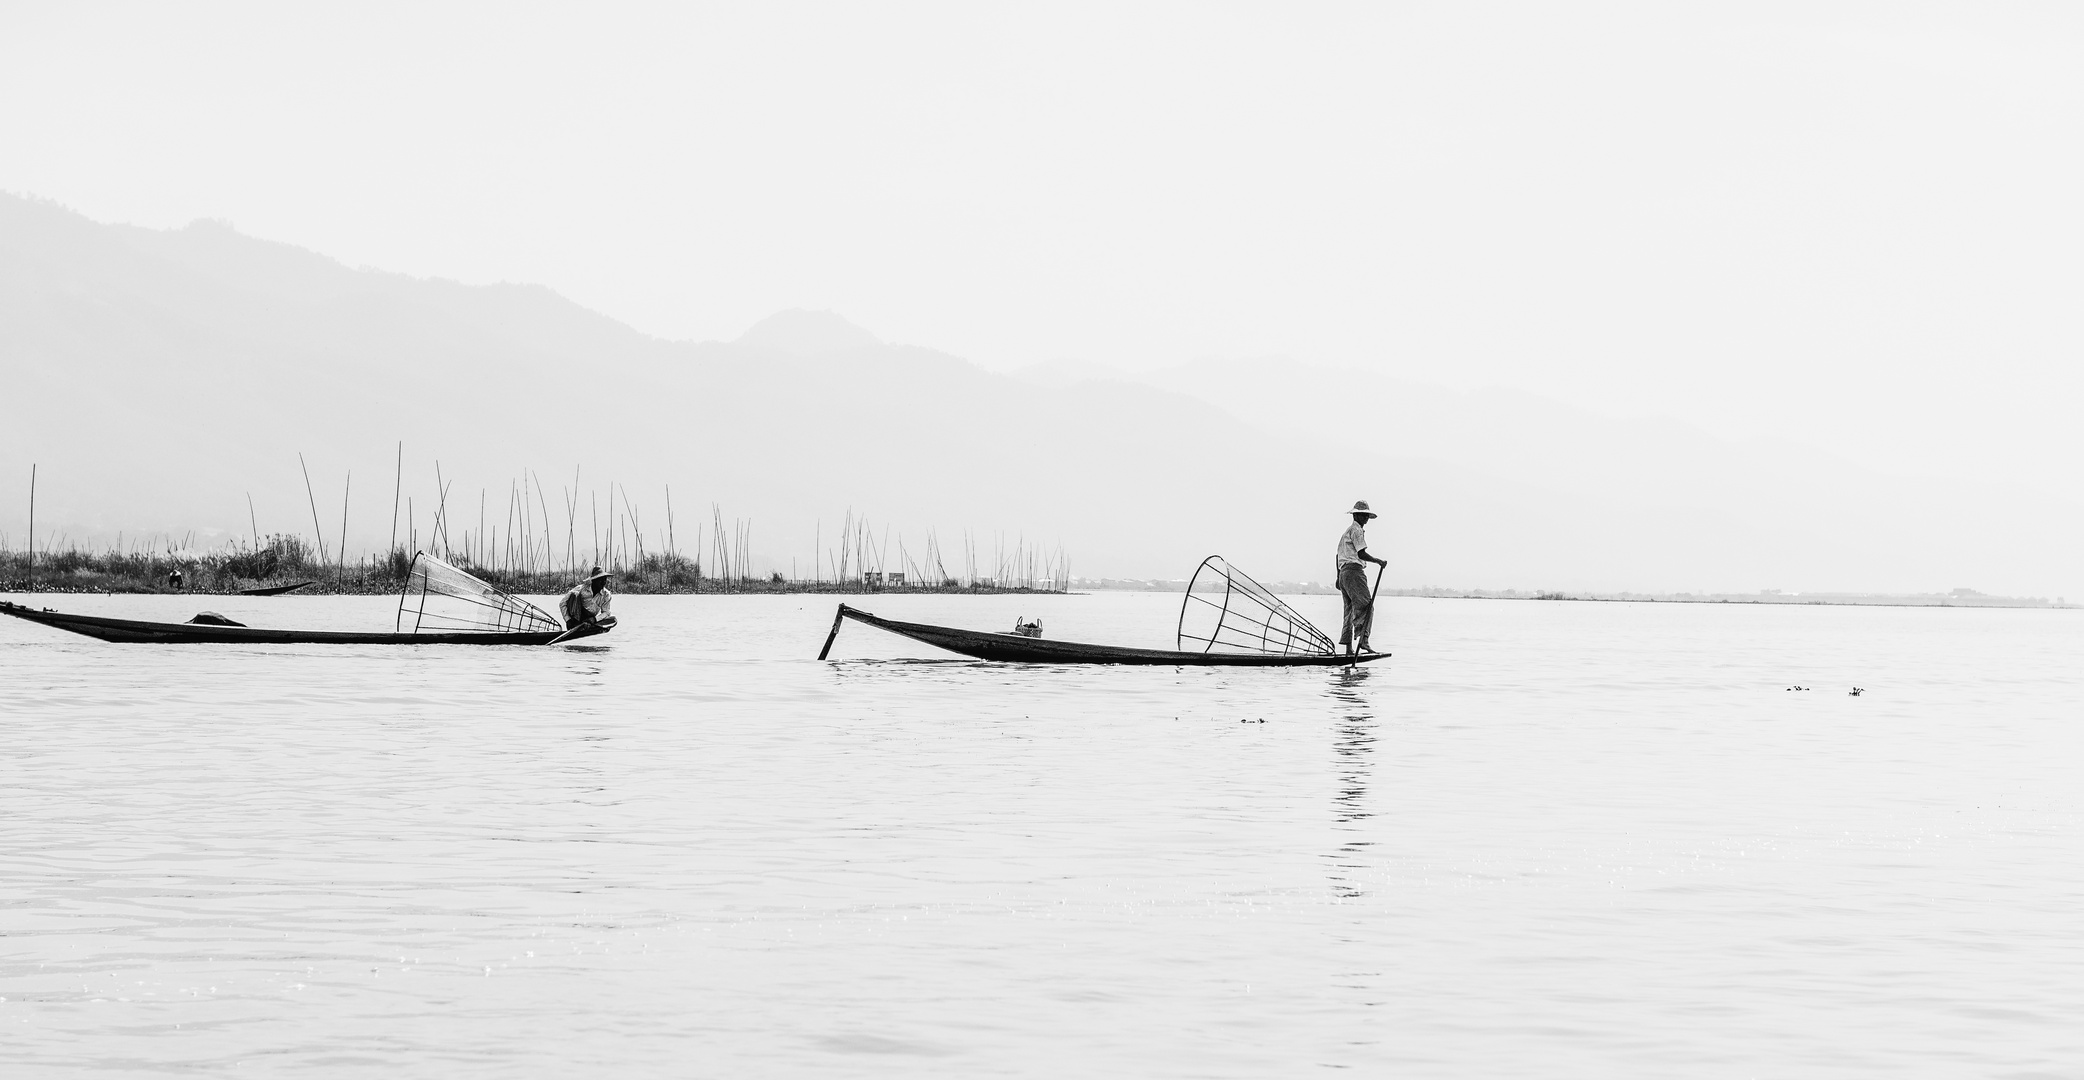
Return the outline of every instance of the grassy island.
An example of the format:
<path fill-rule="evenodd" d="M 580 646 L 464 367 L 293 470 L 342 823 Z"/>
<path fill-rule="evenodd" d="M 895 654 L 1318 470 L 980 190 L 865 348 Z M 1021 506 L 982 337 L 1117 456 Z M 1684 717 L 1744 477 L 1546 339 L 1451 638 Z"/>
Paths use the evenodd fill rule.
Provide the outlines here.
<path fill-rule="evenodd" d="M 293 535 L 275 535 L 254 546 L 239 546 L 203 555 L 69 549 L 51 552 L 0 551 L 0 593 L 139 593 L 223 595 L 308 582 L 297 594 L 396 594 L 402 589 L 413 555 L 399 547 L 380 556 L 330 562 L 315 558 L 307 541 Z M 1041 593 L 1062 590 L 949 577 L 937 582 L 917 582 L 867 573 L 839 581 L 791 579 L 781 574 L 717 576 L 705 573 L 699 563 L 684 556 L 647 553 L 638 559 L 610 564 L 615 592 L 629 594 L 829 593 L 918 592 L 961 594 Z M 454 552 L 449 561 L 480 578 L 519 595 L 557 595 L 569 589 L 583 577 L 588 566 L 527 567 L 478 565 Z"/>

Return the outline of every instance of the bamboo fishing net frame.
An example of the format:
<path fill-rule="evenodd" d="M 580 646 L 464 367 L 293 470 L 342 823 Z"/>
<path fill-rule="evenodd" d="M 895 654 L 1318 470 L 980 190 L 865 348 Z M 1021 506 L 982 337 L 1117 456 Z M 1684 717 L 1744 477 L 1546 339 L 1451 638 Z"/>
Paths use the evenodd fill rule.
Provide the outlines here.
<path fill-rule="evenodd" d="M 1330 655 L 1339 651 L 1329 636 L 1255 580 L 1214 554 L 1202 561 L 1188 585 L 1175 637 L 1178 651 L 1228 651 L 1275 655 Z M 1190 615 L 1196 618 L 1190 633 Z"/>
<path fill-rule="evenodd" d="M 531 603 L 425 552 L 416 553 L 401 594 L 395 629 L 401 633 L 556 633 L 565 629 L 561 621 Z M 408 630 L 403 623 L 406 610 L 415 611 L 414 625 Z"/>

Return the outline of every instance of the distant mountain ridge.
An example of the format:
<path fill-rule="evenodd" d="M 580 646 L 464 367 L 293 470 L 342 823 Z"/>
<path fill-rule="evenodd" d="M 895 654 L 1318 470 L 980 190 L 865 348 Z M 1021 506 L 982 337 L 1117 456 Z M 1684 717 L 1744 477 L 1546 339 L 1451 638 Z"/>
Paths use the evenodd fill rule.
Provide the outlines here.
<path fill-rule="evenodd" d="M 968 529 L 987 552 L 1001 540 L 1065 546 L 1079 575 L 1154 578 L 1181 577 L 1212 550 L 1267 578 L 1324 581 L 1344 507 L 1363 496 L 1388 509 L 1373 535 L 1394 560 L 1391 584 L 1663 591 L 1780 588 L 1911 592 L 1967 586 L 2015 594 L 2084 593 L 2060 532 L 2070 506 L 2023 506 L 2006 493 L 1867 476 L 1814 460 L 1775 464 L 1673 424 L 1616 422 L 1521 396 L 1467 395 L 1275 362 L 1205 365 L 1138 378 L 1093 380 L 1089 369 L 1042 381 L 997 375 L 936 350 L 887 343 L 831 312 L 783 311 L 728 344 L 657 340 L 534 285 L 466 285 L 362 269 L 207 221 L 171 231 L 98 224 L 50 203 L 0 195 L 0 366 L 12 405 L 0 437 L 0 528 L 19 546 L 29 462 L 39 464 L 38 529 L 101 540 L 155 530 L 217 540 L 258 531 L 325 532 L 335 544 L 347 470 L 349 548 L 380 548 L 390 539 L 396 444 L 405 443 L 400 531 L 427 527 L 439 461 L 453 519 L 502 530 L 512 482 L 525 482 L 562 530 L 577 465 L 575 531 L 583 535 L 610 498 L 635 502 L 644 533 L 662 538 L 670 484 L 677 546 L 711 525 L 709 503 L 753 522 L 753 549 L 765 567 L 804 573 L 851 509 L 914 553 L 929 527 L 953 550 Z M 1804 469 L 1828 482 L 1789 486 Z M 299 452 L 317 491 L 306 496 Z"/>
<path fill-rule="evenodd" d="M 820 356 L 875 349 L 883 344 L 877 337 L 833 312 L 789 309 L 761 320 L 735 341 L 735 345 L 801 356 Z"/>

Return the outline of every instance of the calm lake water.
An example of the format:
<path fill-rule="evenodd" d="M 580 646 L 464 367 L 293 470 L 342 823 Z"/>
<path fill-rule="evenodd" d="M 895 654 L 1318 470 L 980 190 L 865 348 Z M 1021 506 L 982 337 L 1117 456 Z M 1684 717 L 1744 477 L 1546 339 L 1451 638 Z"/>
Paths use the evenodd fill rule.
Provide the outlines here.
<path fill-rule="evenodd" d="M 1395 1076 L 2084 1076 L 2084 612 L 1390 600 L 1376 640 L 1397 657 L 1364 670 L 1024 668 L 968 663 L 850 623 L 827 664 L 813 661 L 834 609 L 826 597 L 619 597 L 620 630 L 585 647 L 124 647 L 0 619 L 0 1047 L 9 1075 L 1271 1077 L 1342 1067 Z M 1053 598 L 870 597 L 877 613 L 991 629 L 1039 613 L 1053 638 L 1169 645 L 1176 596 L 1105 594 Z M 207 607 L 261 626 L 389 627 L 392 603 L 370 598 L 36 597 L 60 609 L 170 619 Z M 1334 598 L 1302 599 L 1320 625 L 1336 624 Z"/>

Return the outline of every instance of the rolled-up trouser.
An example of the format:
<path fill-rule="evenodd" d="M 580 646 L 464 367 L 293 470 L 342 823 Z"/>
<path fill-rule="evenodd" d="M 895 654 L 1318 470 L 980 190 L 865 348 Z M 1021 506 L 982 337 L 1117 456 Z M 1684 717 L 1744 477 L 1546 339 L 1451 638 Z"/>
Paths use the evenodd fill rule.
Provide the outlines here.
<path fill-rule="evenodd" d="M 1369 644 L 1372 623 L 1372 599 L 1367 583 L 1364 567 L 1360 564 L 1348 563 L 1338 567 L 1338 584 L 1343 602 L 1342 632 L 1338 644 L 1345 645 L 1350 643 Z"/>

